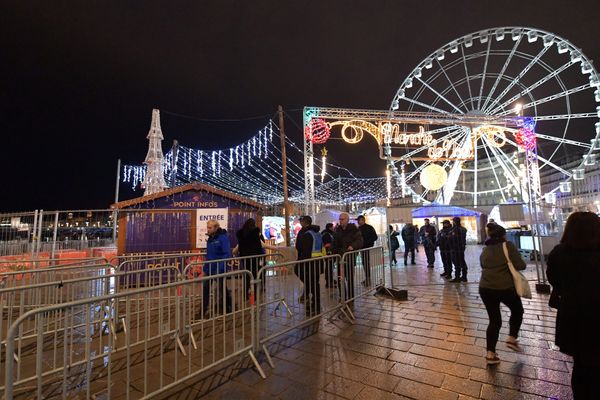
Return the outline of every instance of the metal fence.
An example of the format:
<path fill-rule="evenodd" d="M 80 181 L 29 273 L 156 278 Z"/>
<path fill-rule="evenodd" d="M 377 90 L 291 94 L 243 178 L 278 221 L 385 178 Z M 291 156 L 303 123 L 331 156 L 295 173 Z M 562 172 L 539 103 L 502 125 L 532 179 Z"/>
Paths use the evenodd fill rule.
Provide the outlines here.
<path fill-rule="evenodd" d="M 146 398 L 175 388 L 183 382 L 231 359 L 245 354 L 251 359 L 260 375 L 265 376 L 254 354 L 260 350 L 264 351 L 269 363 L 274 367 L 266 346 L 269 341 L 328 315 L 332 318 L 339 313 L 352 322 L 352 304 L 358 297 L 370 294 L 384 284 L 383 248 L 374 248 L 293 262 L 283 262 L 280 254 L 206 261 L 192 261 L 181 270 L 178 266 L 161 264 L 158 268 L 130 269 L 125 267 L 130 260 L 123 261 L 115 268 L 118 272 L 101 277 L 80 277 L 58 282 L 54 281 L 0 289 L 0 304 L 4 326 L 0 325 L 5 351 L 0 357 L 4 364 L 5 398 L 52 398 L 77 396 L 87 398 Z M 69 274 L 72 265 L 62 269 Z"/>
<path fill-rule="evenodd" d="M 27 255 L 38 259 L 40 255 L 45 255 L 50 258 L 54 258 L 56 254 L 67 251 L 88 251 L 103 247 L 114 247 L 116 231 L 117 210 L 86 210 L 52 211 L 36 210 L 31 212 L 19 213 L 6 213 L 0 214 L 0 257 L 9 256 L 22 256 Z"/>

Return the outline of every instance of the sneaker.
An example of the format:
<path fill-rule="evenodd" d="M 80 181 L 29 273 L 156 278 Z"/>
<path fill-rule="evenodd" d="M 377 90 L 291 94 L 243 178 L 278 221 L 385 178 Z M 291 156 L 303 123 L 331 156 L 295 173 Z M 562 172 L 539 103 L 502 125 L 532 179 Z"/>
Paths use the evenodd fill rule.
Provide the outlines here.
<path fill-rule="evenodd" d="M 426 267 L 430 268 L 434 268 L 434 265 L 431 265 L 431 264 Z"/>
<path fill-rule="evenodd" d="M 450 281 L 450 282 L 455 283 L 461 282 L 461 278 L 455 277 L 457 278 L 455 278 L 451 280 Z"/>
<path fill-rule="evenodd" d="M 468 277 L 464 276 L 460 279 L 461 281 L 462 282 L 468 282 L 467 278 Z"/>
<path fill-rule="evenodd" d="M 445 273 L 441 273 L 440 276 L 441 277 L 446 277 L 447 275 L 447 273 L 443 272 Z"/>
<path fill-rule="evenodd" d="M 487 366 L 488 365 L 496 365 L 500 363 L 500 360 L 496 354 L 495 353 L 494 357 L 490 357 L 492 358 L 486 356 L 485 358 Z"/>
<path fill-rule="evenodd" d="M 507 341 L 506 344 L 507 347 L 516 352 L 522 353 L 522 349 L 519 344 L 518 341 Z"/>
<path fill-rule="evenodd" d="M 412 260 L 411 265 L 416 265 L 416 263 L 417 262 L 413 261 Z"/>

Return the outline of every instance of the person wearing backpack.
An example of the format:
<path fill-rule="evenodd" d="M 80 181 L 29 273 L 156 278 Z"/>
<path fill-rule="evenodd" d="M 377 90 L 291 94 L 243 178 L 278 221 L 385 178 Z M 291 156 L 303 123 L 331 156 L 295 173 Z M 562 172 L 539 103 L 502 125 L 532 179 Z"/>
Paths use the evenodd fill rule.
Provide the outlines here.
<path fill-rule="evenodd" d="M 295 273 L 304 284 L 305 292 L 303 302 L 305 306 L 305 311 L 307 316 L 314 316 L 320 314 L 320 273 L 322 260 L 316 261 L 302 262 L 295 266 Z M 295 244 L 298 254 L 297 261 L 307 260 L 313 258 L 322 257 L 324 254 L 323 241 L 317 225 L 312 225 L 312 218 L 309 216 L 303 216 L 299 218 L 302 227 L 298 233 Z"/>

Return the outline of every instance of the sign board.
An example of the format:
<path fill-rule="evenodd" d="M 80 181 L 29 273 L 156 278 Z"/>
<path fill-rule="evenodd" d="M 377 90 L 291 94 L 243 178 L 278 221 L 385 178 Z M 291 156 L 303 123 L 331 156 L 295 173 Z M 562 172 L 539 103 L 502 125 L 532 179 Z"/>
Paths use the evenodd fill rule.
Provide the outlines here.
<path fill-rule="evenodd" d="M 221 228 L 226 230 L 228 226 L 228 208 L 202 208 L 196 210 L 196 248 L 206 248 L 207 236 L 207 221 L 212 220 L 218 221 Z"/>
<path fill-rule="evenodd" d="M 401 223 L 405 224 L 408 223 L 412 223 L 413 218 L 412 213 L 413 209 L 408 207 L 387 207 L 387 217 L 388 223 Z"/>
<path fill-rule="evenodd" d="M 502 204 L 498 206 L 501 221 L 521 221 L 525 220 L 523 205 L 519 203 L 517 204 Z"/>

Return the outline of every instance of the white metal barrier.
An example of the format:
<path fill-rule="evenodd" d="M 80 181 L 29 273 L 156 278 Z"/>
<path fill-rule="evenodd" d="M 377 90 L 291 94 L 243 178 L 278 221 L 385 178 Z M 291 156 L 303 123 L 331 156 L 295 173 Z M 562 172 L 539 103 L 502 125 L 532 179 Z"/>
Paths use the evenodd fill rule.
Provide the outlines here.
<path fill-rule="evenodd" d="M 38 349 L 25 364 L 9 356 L 6 361 L 6 399 L 23 398 L 41 398 L 81 396 L 88 399 L 102 397 L 110 398 L 118 396 L 148 398 L 176 387 L 184 381 L 228 360 L 246 354 L 251 358 L 260 374 L 264 374 L 252 351 L 255 307 L 238 293 L 240 284 L 250 271 L 235 271 L 217 275 L 165 284 L 158 286 L 55 305 L 33 310 L 21 315 L 8 331 L 7 354 L 15 354 L 17 344 L 26 340 L 21 335 L 25 323 L 33 324 L 33 334 L 27 341 Z M 231 307 L 227 308 L 227 299 L 219 303 L 213 295 L 208 306 L 216 311 L 209 316 L 202 312 L 195 317 L 195 309 L 207 304 L 202 293 L 197 293 L 198 287 L 231 292 Z M 112 302 L 125 304 L 121 317 L 129 328 L 119 333 L 115 330 L 114 315 L 94 312 Z M 59 315 L 70 324 L 57 325 L 53 331 L 43 329 L 49 319 L 56 320 L 55 315 Z"/>

